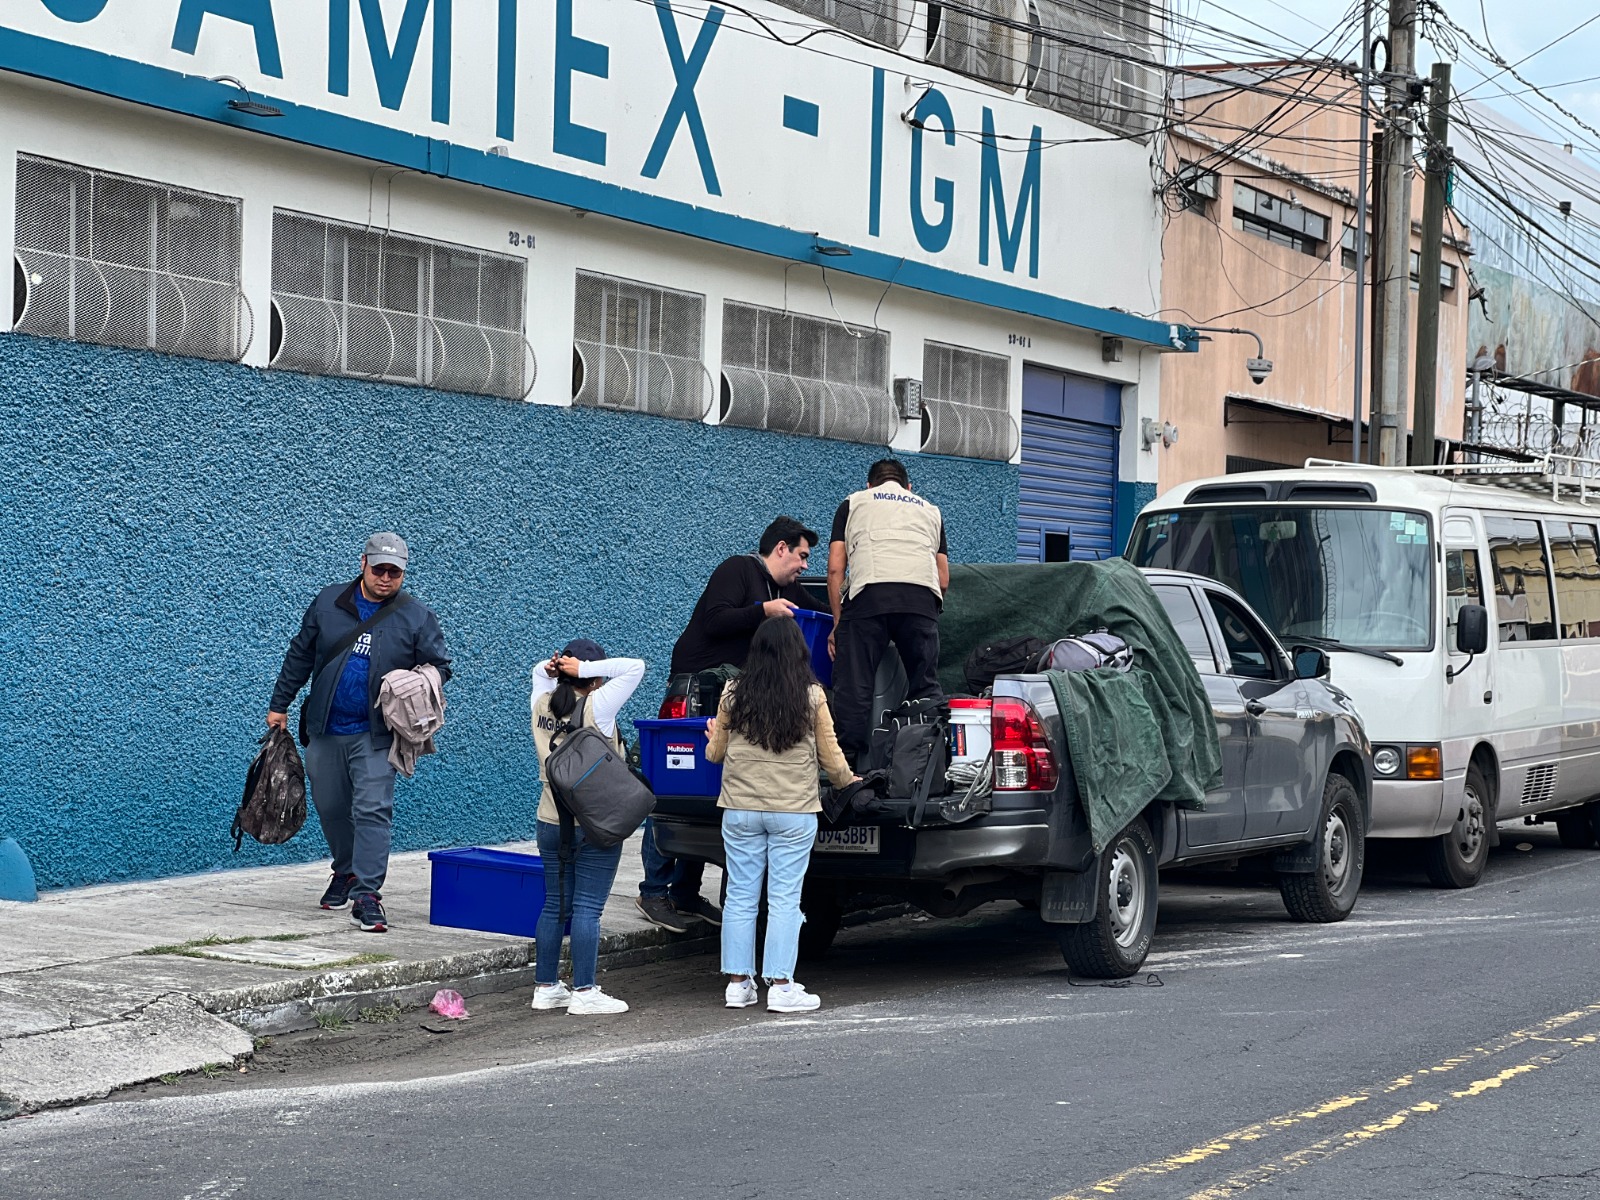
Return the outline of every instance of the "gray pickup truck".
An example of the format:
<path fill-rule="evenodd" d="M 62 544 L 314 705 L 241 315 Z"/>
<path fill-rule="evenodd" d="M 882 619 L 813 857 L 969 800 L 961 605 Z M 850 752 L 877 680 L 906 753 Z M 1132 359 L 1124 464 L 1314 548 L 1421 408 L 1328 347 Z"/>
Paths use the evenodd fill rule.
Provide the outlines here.
<path fill-rule="evenodd" d="M 969 731 L 993 762 L 993 789 L 975 817 L 930 806 L 919 818 L 903 806 L 820 831 L 803 898 L 802 952 L 824 952 L 838 929 L 845 899 L 865 893 L 898 897 L 937 917 L 959 916 L 986 902 L 1010 899 L 1032 908 L 1055 930 L 1066 963 L 1079 974 L 1115 979 L 1136 973 L 1146 958 L 1156 923 L 1159 868 L 1254 861 L 1276 875 L 1287 911 L 1297 921 L 1328 922 L 1343 919 L 1354 907 L 1362 877 L 1370 798 L 1370 745 L 1349 699 L 1326 681 L 1327 657 L 1310 647 L 1290 656 L 1236 593 L 1208 579 L 1168 570 L 1143 572 L 1198 669 L 1217 723 L 1222 759 L 1222 784 L 1207 793 L 1203 810 L 1152 802 L 1096 853 L 1067 750 L 1065 728 L 1050 681 L 1044 674 L 1003 675 L 995 680 L 991 697 L 961 702 L 951 737 L 957 762 Z M 657 845 L 668 855 L 721 863 L 723 856 L 715 798 L 660 796 L 655 813 Z M 975 716 L 987 728 L 970 729 Z"/>

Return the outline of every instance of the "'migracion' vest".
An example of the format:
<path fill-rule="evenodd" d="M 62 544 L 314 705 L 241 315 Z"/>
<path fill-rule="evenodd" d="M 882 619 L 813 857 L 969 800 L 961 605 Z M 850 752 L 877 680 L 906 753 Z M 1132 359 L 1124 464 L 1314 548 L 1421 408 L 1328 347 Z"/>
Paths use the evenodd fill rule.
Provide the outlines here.
<path fill-rule="evenodd" d="M 939 508 L 896 483 L 891 481 L 851 494 L 845 532 L 848 561 L 848 598 L 854 598 L 867 586 L 878 583 L 908 583 L 926 587 L 942 598 L 936 560 L 943 523 Z"/>

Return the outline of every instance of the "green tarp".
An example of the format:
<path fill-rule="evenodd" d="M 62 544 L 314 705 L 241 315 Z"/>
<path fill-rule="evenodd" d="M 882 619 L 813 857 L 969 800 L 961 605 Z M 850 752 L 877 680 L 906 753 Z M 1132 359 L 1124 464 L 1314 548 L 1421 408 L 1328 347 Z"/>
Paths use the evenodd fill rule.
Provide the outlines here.
<path fill-rule="evenodd" d="M 1097 852 L 1153 799 L 1202 808 L 1206 791 L 1221 783 L 1221 752 L 1210 703 L 1192 659 L 1141 572 L 1121 558 L 1098 562 L 953 566 L 941 622 L 940 678 L 948 695 L 968 691 L 962 667 L 968 654 L 979 645 L 1028 634 L 1048 641 L 1105 627 L 1124 639 L 1135 654 L 1131 671 L 1050 672 L 1050 679 L 1065 726 L 1070 757 Z"/>

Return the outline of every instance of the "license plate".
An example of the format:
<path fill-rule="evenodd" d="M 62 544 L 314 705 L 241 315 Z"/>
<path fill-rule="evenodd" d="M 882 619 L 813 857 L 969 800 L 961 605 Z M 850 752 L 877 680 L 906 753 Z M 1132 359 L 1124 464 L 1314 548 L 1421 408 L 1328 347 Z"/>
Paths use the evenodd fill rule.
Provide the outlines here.
<path fill-rule="evenodd" d="M 820 829 L 817 834 L 814 851 L 820 853 L 878 855 L 880 851 L 880 826 L 853 826 L 837 829 Z"/>

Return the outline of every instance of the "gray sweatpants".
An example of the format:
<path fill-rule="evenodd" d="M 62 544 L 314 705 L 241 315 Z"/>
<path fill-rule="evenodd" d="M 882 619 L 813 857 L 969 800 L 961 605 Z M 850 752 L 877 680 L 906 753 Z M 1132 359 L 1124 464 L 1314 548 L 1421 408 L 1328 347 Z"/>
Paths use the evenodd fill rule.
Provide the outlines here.
<path fill-rule="evenodd" d="M 305 763 L 314 805 L 331 852 L 333 873 L 356 875 L 351 895 L 379 894 L 386 876 L 390 849 L 396 771 L 387 760 L 387 751 L 376 747 L 370 733 L 314 736 L 305 750 Z"/>

